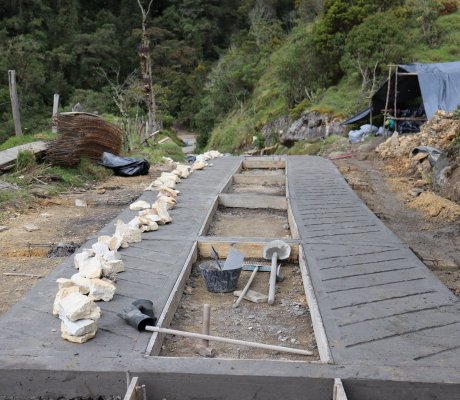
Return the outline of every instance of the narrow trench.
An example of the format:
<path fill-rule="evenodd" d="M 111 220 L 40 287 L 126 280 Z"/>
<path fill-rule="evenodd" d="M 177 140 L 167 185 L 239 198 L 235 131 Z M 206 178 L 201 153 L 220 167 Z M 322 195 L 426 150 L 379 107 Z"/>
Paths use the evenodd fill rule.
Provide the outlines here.
<path fill-rule="evenodd" d="M 203 262 L 209 260 L 207 254 L 199 252 L 197 261 L 193 265 L 169 328 L 195 332 L 202 332 L 203 304 L 210 304 L 211 308 L 210 334 L 220 336 L 268 344 L 310 350 L 314 354 L 310 356 L 303 356 L 222 343 L 211 342 L 211 346 L 217 351 L 217 358 L 307 361 L 319 360 L 319 356 L 302 274 L 297 257 L 298 249 L 296 248 L 289 260 L 279 261 L 285 280 L 276 284 L 275 304 L 253 303 L 244 299 L 238 308 L 232 307 L 237 297 L 232 293 L 212 293 L 208 291 L 199 266 Z M 269 238 L 290 241 L 292 237 L 287 210 L 270 209 L 270 203 L 263 203 L 260 208 L 226 207 L 219 205 L 213 216 L 205 237 L 209 246 L 214 243 L 219 250 L 220 258 L 225 259 L 231 245 L 238 247 L 242 243 L 252 251 L 245 253 L 245 264 L 270 266 L 270 261 L 263 258 L 263 247 Z M 260 194 L 286 198 L 285 171 L 280 168 L 272 169 L 248 168 L 240 171 L 232 177 L 232 183 L 226 190 L 227 194 L 235 196 L 256 196 Z M 169 335 L 164 338 L 160 356 L 173 357 L 202 357 L 196 353 L 196 341 L 182 337 Z M 268 295 L 270 273 L 259 271 L 249 289 Z M 239 277 L 237 289 L 242 291 L 253 271 L 243 270 Z M 248 238 L 258 238 L 262 242 L 254 243 Z M 222 247 L 222 243 L 227 243 L 227 247 Z M 291 243 L 291 247 L 298 245 Z"/>

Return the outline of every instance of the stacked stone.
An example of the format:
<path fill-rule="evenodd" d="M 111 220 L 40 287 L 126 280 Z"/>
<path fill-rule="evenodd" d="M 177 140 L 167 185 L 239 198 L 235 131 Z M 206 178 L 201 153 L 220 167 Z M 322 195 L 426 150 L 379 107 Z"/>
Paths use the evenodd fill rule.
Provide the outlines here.
<path fill-rule="evenodd" d="M 124 271 L 124 265 L 118 252 L 118 248 L 126 248 L 131 243 L 136 243 L 142 241 L 142 232 L 159 230 L 159 225 L 171 223 L 172 219 L 168 211 L 176 205 L 179 191 L 174 188 L 181 178 L 186 179 L 195 170 L 202 169 L 210 165 L 206 161 L 223 155 L 218 152 L 211 151 L 199 156 L 192 166 L 174 163 L 170 158 L 164 161 L 174 168 L 172 172 L 163 172 L 161 176 L 145 189 L 158 191 L 157 198 L 153 204 L 140 200 L 131 204 L 129 208 L 133 211 L 138 211 L 138 215 L 127 223 L 120 220 L 116 222 L 114 236 L 100 236 L 91 249 L 84 249 L 74 256 L 74 265 L 78 271 L 70 279 L 60 278 L 57 281 L 59 288 L 53 307 L 53 314 L 61 318 L 61 336 L 66 340 L 76 343 L 83 343 L 94 337 L 97 331 L 97 323 L 101 315 L 100 309 L 94 302 L 99 301 L 111 301 L 116 291 L 117 274 Z"/>

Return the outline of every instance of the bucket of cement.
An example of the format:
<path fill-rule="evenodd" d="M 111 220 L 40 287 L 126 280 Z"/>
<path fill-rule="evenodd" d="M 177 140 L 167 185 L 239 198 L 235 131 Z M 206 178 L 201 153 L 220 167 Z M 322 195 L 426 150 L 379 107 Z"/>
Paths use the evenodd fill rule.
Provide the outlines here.
<path fill-rule="evenodd" d="M 241 268 L 236 269 L 224 270 L 220 270 L 216 262 L 212 260 L 213 261 L 209 261 L 203 262 L 198 266 L 205 281 L 208 292 L 221 293 L 232 292 L 236 290 L 239 277 L 241 272 Z"/>

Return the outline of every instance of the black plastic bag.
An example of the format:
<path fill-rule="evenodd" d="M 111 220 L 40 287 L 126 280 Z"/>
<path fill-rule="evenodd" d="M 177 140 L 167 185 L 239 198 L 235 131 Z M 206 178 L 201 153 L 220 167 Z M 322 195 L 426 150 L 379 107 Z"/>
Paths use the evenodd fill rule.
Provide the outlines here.
<path fill-rule="evenodd" d="M 130 176 L 147 175 L 150 167 L 150 164 L 144 159 L 140 159 L 125 157 L 118 156 L 108 152 L 104 152 L 101 157 L 101 161 L 100 164 L 104 166 L 113 170 L 116 175 L 129 177 Z"/>

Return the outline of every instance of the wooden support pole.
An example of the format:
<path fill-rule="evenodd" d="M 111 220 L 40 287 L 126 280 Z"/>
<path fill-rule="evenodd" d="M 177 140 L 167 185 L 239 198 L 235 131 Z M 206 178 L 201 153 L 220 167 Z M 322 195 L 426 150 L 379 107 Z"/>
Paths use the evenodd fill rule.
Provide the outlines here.
<path fill-rule="evenodd" d="M 395 73 L 395 77 L 394 96 L 394 116 L 397 117 L 397 95 L 398 77 L 398 66 L 396 66 Z M 397 122 L 398 121 L 394 120 L 395 124 L 395 131 L 397 131 Z"/>
<path fill-rule="evenodd" d="M 12 109 L 15 132 L 15 136 L 23 136 L 20 118 L 19 105 L 17 93 L 16 80 L 16 75 L 15 70 L 8 70 L 9 85 L 9 89 Z"/>
<path fill-rule="evenodd" d="M 55 93 L 53 99 L 53 107 L 52 116 L 53 120 L 52 125 L 52 131 L 53 133 L 57 133 L 57 128 L 54 122 L 54 118 L 57 114 L 58 113 L 59 99 L 59 94 Z"/>
<path fill-rule="evenodd" d="M 386 133 L 386 123 L 388 110 L 388 106 L 390 94 L 391 77 L 392 67 L 390 64 L 389 69 L 387 88 L 387 93 L 385 106 L 384 113 L 384 128 L 385 136 L 387 136 Z"/>
<path fill-rule="evenodd" d="M 210 305 L 208 304 L 204 304 L 203 307 L 203 320 L 202 333 L 205 335 L 209 335 L 210 329 Z M 209 347 L 209 340 L 205 339 L 202 340 L 202 345 L 205 347 Z"/>

